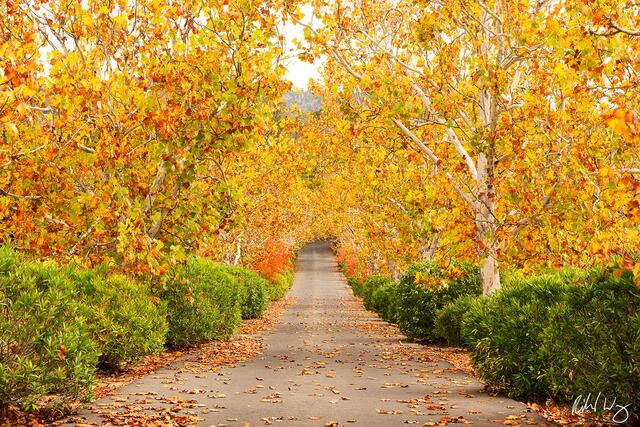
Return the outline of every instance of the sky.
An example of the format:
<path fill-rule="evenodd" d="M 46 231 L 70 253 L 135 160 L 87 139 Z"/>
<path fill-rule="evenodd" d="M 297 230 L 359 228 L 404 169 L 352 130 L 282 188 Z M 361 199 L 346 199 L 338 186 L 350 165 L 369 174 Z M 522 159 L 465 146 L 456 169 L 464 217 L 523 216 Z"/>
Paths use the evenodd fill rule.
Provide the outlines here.
<path fill-rule="evenodd" d="M 319 79 L 319 73 L 320 61 L 317 61 L 313 64 L 301 61 L 297 57 L 293 41 L 294 39 L 303 40 L 303 31 L 301 26 L 289 22 L 285 25 L 284 32 L 288 47 L 292 51 L 288 54 L 292 57 L 287 64 L 287 71 L 285 77 L 293 83 L 294 88 L 307 90 L 308 86 L 308 79 Z M 301 8 L 305 16 L 304 21 L 309 22 L 311 21 L 312 8 L 309 6 L 305 6 Z"/>
<path fill-rule="evenodd" d="M 287 66 L 286 78 L 294 84 L 294 88 L 307 90 L 308 84 L 308 80 L 311 78 L 315 79 L 319 77 L 318 67 L 318 63 L 310 64 L 296 59 L 292 59 Z"/>

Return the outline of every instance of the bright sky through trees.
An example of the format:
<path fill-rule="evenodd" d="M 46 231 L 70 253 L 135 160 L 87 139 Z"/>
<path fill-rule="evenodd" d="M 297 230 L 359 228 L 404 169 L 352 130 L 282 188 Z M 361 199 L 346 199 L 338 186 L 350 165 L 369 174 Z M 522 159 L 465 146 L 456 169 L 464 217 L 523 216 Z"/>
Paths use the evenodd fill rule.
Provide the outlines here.
<path fill-rule="evenodd" d="M 297 55 L 300 52 L 296 49 L 294 40 L 304 41 L 303 27 L 290 22 L 285 24 L 284 33 L 287 43 L 287 47 L 291 50 L 289 54 L 290 58 L 286 66 L 285 78 L 293 83 L 294 88 L 307 90 L 309 79 L 317 79 L 320 77 L 319 68 L 322 62 L 321 60 L 311 63 L 300 60 Z M 311 21 L 312 9 L 308 6 L 301 8 L 306 17 L 304 21 L 307 23 Z"/>

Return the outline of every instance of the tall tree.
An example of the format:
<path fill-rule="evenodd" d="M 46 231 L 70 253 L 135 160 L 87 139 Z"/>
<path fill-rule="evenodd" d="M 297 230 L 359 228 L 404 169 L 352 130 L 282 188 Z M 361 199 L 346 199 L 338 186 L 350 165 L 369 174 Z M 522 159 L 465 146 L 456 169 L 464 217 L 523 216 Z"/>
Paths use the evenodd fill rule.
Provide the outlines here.
<path fill-rule="evenodd" d="M 229 162 L 240 152 L 254 149 L 271 133 L 280 99 L 289 86 L 283 79 L 283 38 L 278 36 L 282 22 L 278 2 L 233 1 L 221 3 L 199 1 L 187 3 L 167 0 L 108 1 L 100 0 L 84 2 L 53 0 L 4 2 L 0 7 L 0 93 L 1 97 L 0 198 L 3 237 L 11 235 L 19 247 L 41 256 L 53 256 L 95 263 L 108 260 L 133 271 L 160 271 L 173 255 L 199 248 L 201 232 L 227 227 L 234 197 L 224 184 L 226 170 L 238 164 Z"/>
<path fill-rule="evenodd" d="M 491 293 L 500 287 L 499 261 L 505 257 L 516 258 L 524 240 L 527 250 L 545 259 L 564 250 L 577 251 L 589 234 L 577 229 L 593 219 L 599 209 L 587 200 L 601 196 L 606 170 L 620 171 L 623 161 L 633 150 L 633 140 L 614 141 L 604 122 L 592 119 L 605 113 L 615 101 L 614 93 L 597 87 L 604 79 L 616 78 L 611 61 L 618 57 L 584 28 L 573 27 L 580 14 L 556 2 L 496 1 L 358 1 L 350 2 L 313 2 L 324 25 L 315 29 L 306 25 L 307 37 L 318 54 L 328 55 L 325 71 L 331 84 L 342 87 L 345 103 L 365 105 L 370 114 L 378 115 L 419 150 L 433 166 L 446 184 L 440 188 L 465 209 L 475 228 L 475 247 L 481 264 L 484 293 Z M 614 209 L 617 230 L 628 230 L 628 225 Z M 570 206 L 579 193 L 582 203 Z M 634 54 L 624 45 L 625 55 Z M 627 82 L 637 77 L 623 76 Z"/>

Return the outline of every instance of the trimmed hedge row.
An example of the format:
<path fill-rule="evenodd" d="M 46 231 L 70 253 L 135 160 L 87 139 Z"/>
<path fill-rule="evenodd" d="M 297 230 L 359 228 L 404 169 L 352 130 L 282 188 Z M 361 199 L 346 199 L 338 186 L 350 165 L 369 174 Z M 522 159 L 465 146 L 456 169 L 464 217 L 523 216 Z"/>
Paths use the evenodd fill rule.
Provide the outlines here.
<path fill-rule="evenodd" d="M 169 328 L 166 339 L 167 345 L 172 348 L 189 346 L 205 340 L 228 338 L 241 322 L 241 293 L 240 288 L 232 275 L 216 263 L 196 257 L 190 257 L 186 264 L 177 266 L 164 277 L 162 285 L 157 287 L 156 291 L 160 299 L 167 302 L 167 317 L 169 321 Z"/>
<path fill-rule="evenodd" d="M 148 287 L 121 275 L 108 275 L 104 272 L 69 267 L 61 272 L 69 281 L 72 298 L 79 302 L 83 316 L 88 322 L 92 339 L 97 345 L 100 352 L 98 368 L 109 370 L 123 369 L 129 364 L 138 360 L 145 355 L 162 351 L 167 331 L 166 304 L 153 296 Z"/>
<path fill-rule="evenodd" d="M 408 337 L 417 341 L 437 343 L 448 341 L 447 331 L 436 329 L 435 325 L 438 311 L 463 296 L 478 296 L 481 292 L 479 268 L 467 263 L 455 261 L 446 270 L 431 261 L 425 261 L 410 266 L 398 283 L 394 283 L 388 276 L 371 276 L 362 281 L 352 278 L 348 278 L 348 284 L 352 287 L 354 294 L 361 297 L 366 308 L 377 312 L 386 321 L 397 323 L 402 332 Z"/>
<path fill-rule="evenodd" d="M 481 291 L 479 268 L 470 264 L 454 261 L 448 270 L 431 261 L 425 261 L 411 266 L 400 280 L 397 291 L 397 319 L 400 330 L 411 339 L 432 343 L 438 343 L 443 340 L 435 331 L 435 321 L 438 311 L 446 305 L 460 297 L 468 295 L 479 295 Z"/>
<path fill-rule="evenodd" d="M 239 283 L 241 291 L 240 295 L 241 301 L 241 311 L 242 319 L 252 319 L 261 318 L 268 305 L 270 298 L 267 290 L 270 282 L 251 270 L 235 267 L 227 267 L 228 271 L 235 279 Z"/>
<path fill-rule="evenodd" d="M 462 322 L 462 334 L 469 345 L 475 369 L 490 385 L 514 398 L 539 400 L 549 397 L 561 402 L 570 402 L 580 395 L 603 393 L 609 400 L 616 398 L 620 404 L 631 404 L 637 414 L 640 402 L 640 291 L 635 285 L 632 274 L 601 270 L 586 272 L 563 270 L 555 273 L 514 282 L 488 298 L 482 298 L 474 302 Z"/>
<path fill-rule="evenodd" d="M 266 287 L 267 293 L 270 301 L 278 300 L 284 297 L 293 284 L 294 276 L 293 271 L 285 271 L 287 272 L 278 273 L 273 280 L 268 280 Z"/>
<path fill-rule="evenodd" d="M 380 288 L 392 284 L 391 278 L 384 276 L 376 275 L 378 276 L 371 276 L 364 280 L 360 286 L 360 295 L 363 299 L 364 306 L 368 310 L 374 310 L 373 297 L 375 293 L 379 291 Z M 380 304 L 382 301 L 376 301 Z"/>
<path fill-rule="evenodd" d="M 22 260 L 12 249 L 0 246 L 0 405 L 15 404 L 29 410 L 38 408 L 46 395 L 48 405 L 62 406 L 73 401 L 91 400 L 96 369 L 122 369 L 146 355 L 162 351 L 166 347 L 183 347 L 206 340 L 228 338 L 243 319 L 261 317 L 269 301 L 281 297 L 290 288 L 293 274 L 281 275 L 276 283 L 268 281 L 251 271 L 219 264 L 191 256 L 184 265 L 177 266 L 161 278 L 153 288 L 121 275 L 109 275 L 105 268 L 83 269 L 71 265 L 64 268 L 52 263 L 30 262 Z"/>
<path fill-rule="evenodd" d="M 474 295 L 465 295 L 445 305 L 437 311 L 434 323 L 434 334 L 441 339 L 442 342 L 450 346 L 458 346 L 462 347 L 466 345 L 462 332 L 462 322 L 464 317 L 474 303 L 478 297 Z"/>
<path fill-rule="evenodd" d="M 0 405 L 18 404 L 29 410 L 36 408 L 41 397 L 52 392 L 58 395 L 57 404 L 62 406 L 72 400 L 88 401 L 92 397 L 91 390 L 94 380 L 94 374 L 100 352 L 97 344 L 92 339 L 89 325 L 83 314 L 84 309 L 76 300 L 65 278 L 58 274 L 53 275 L 51 265 L 19 264 L 14 252 L 2 247 L 0 255 Z"/>
<path fill-rule="evenodd" d="M 68 267 L 63 269 L 52 263 L 21 262 L 10 249 L 4 247 L 0 253 L 0 304 L 2 311 L 0 318 L 0 404 L 19 404 L 28 409 L 34 409 L 43 395 L 54 393 L 58 396 L 56 404 L 63 405 L 69 401 L 90 399 L 95 370 L 99 367 L 105 369 L 119 369 L 147 354 L 162 351 L 167 327 L 164 305 L 151 295 L 149 289 L 122 276 L 107 276 L 99 272 Z"/>
<path fill-rule="evenodd" d="M 615 397 L 620 405 L 631 405 L 632 419 L 638 420 L 640 404 L 640 293 L 632 273 L 601 269 L 586 271 L 566 269 L 531 278 L 515 276 L 498 292 L 488 297 L 480 296 L 480 278 L 478 268 L 468 264 L 454 262 L 446 270 L 432 262 L 422 262 L 411 266 L 397 284 L 377 275 L 363 281 L 347 280 L 355 294 L 362 297 L 367 308 L 376 311 L 388 321 L 395 321 L 408 337 L 420 341 L 468 347 L 477 373 L 493 388 L 517 399 L 542 401 L 551 398 L 558 402 L 570 403 L 579 396 L 600 393 L 611 402 Z"/>
<path fill-rule="evenodd" d="M 373 310 L 377 312 L 386 322 L 397 323 L 397 307 L 396 303 L 397 295 L 397 285 L 391 281 L 383 284 L 376 289 L 372 294 L 370 304 Z"/>

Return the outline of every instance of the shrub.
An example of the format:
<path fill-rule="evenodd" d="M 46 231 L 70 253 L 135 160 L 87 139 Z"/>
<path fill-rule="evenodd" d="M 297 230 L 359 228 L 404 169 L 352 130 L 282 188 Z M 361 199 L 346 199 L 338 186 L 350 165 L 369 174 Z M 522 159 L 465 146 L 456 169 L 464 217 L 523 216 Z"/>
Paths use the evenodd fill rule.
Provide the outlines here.
<path fill-rule="evenodd" d="M 436 312 L 436 316 L 434 328 L 434 334 L 444 342 L 451 346 L 464 346 L 465 344 L 462 334 L 462 322 L 465 315 L 470 309 L 477 297 L 473 295 L 466 295 L 447 304 Z"/>
<path fill-rule="evenodd" d="M 347 280 L 348 285 L 352 288 L 354 295 L 361 297 L 362 297 L 362 294 L 361 281 L 353 277 L 349 277 Z"/>
<path fill-rule="evenodd" d="M 281 240 L 276 240 L 269 238 L 264 243 L 264 251 L 256 255 L 252 268 L 262 276 L 274 282 L 279 282 L 279 275 L 286 274 L 292 271 L 295 260 L 294 253 L 288 244 Z"/>
<path fill-rule="evenodd" d="M 276 274 L 273 280 L 268 280 L 267 292 L 271 301 L 279 300 L 279 299 L 283 298 L 291 287 L 293 283 L 294 276 L 292 271 L 286 271 L 281 273 Z"/>
<path fill-rule="evenodd" d="M 539 351 L 540 357 L 544 362 L 544 373 L 543 378 L 547 392 L 556 399 L 570 402 L 580 395 L 600 392 L 610 400 L 616 397 L 619 404 L 632 404 L 632 408 L 640 408 L 640 311 L 640 291 L 635 285 L 632 274 L 624 273 L 618 277 L 608 272 L 592 272 L 583 285 L 569 288 L 566 297 L 550 308 L 546 325 L 540 336 L 541 344 Z"/>
<path fill-rule="evenodd" d="M 454 262 L 447 271 L 431 261 L 427 261 L 411 265 L 401 278 L 396 291 L 397 308 L 396 315 L 400 329 L 408 337 L 415 340 L 431 342 L 438 342 L 438 337 L 434 332 L 434 328 L 436 312 L 445 305 L 464 295 L 479 295 L 481 291 L 479 268 L 466 263 Z"/>
<path fill-rule="evenodd" d="M 388 284 L 392 283 L 392 279 L 386 276 L 375 275 L 366 278 L 360 286 L 361 293 L 363 300 L 364 305 L 367 310 L 375 310 L 373 304 L 372 298 L 374 293 L 381 287 Z"/>
<path fill-rule="evenodd" d="M 74 400 L 88 401 L 91 397 L 98 354 L 98 349 L 91 339 L 89 331 L 82 315 L 82 306 L 75 301 L 68 281 L 54 265 L 29 263 L 17 265 L 15 256 L 5 249 L 0 255 L 0 362 L 0 406 L 6 404 L 17 404 L 28 410 L 36 408 L 44 395 L 55 394 L 50 404 L 61 405 Z"/>
<path fill-rule="evenodd" d="M 239 288 L 232 275 L 222 270 L 216 263 L 196 257 L 190 257 L 185 265 L 178 266 L 165 276 L 162 286 L 158 287 L 157 292 L 161 299 L 167 302 L 167 312 L 169 323 L 167 338 L 168 345 L 172 347 L 180 347 L 194 344 L 205 340 L 226 338 L 230 336 L 241 322 L 240 295 Z"/>
<path fill-rule="evenodd" d="M 594 270 L 586 274 L 573 270 L 563 270 L 558 272 L 511 283 L 491 297 L 477 300 L 463 320 L 463 334 L 471 346 L 473 365 L 481 377 L 496 389 L 504 391 L 511 397 L 522 399 L 543 399 L 551 397 L 559 401 L 571 402 L 580 395 L 600 393 L 610 401 L 615 397 L 620 404 L 630 404 L 636 408 L 640 405 L 640 399 L 637 392 L 640 388 L 640 294 L 630 273 L 615 274 L 611 271 Z"/>
<path fill-rule="evenodd" d="M 224 267 L 233 275 L 240 286 L 241 298 L 241 313 L 243 319 L 261 318 L 269 302 L 269 296 L 267 292 L 268 283 L 267 280 L 261 277 L 256 273 L 250 270 L 234 267 Z"/>
<path fill-rule="evenodd" d="M 5 246 L 0 247 L 0 274 L 5 275 L 9 274 L 15 266 L 17 262 L 17 256 L 13 250 L 7 245 L 3 245 Z"/>
<path fill-rule="evenodd" d="M 82 302 L 93 340 L 97 343 L 100 350 L 99 366 L 104 369 L 123 369 L 126 364 L 137 361 L 142 356 L 159 352 L 163 350 L 168 327 L 165 306 L 157 298 L 152 295 L 147 286 L 120 275 L 107 276 L 104 272 L 68 267 L 65 272 L 73 283 L 73 289 L 76 294 L 75 298 Z"/>
<path fill-rule="evenodd" d="M 396 294 L 396 284 L 392 282 L 387 282 L 376 289 L 371 296 L 371 305 L 374 310 L 379 313 L 384 320 L 394 323 L 397 321 L 396 316 L 397 307 Z"/>
<path fill-rule="evenodd" d="M 547 323 L 549 308 L 566 297 L 568 288 L 580 282 L 584 276 L 574 270 L 565 270 L 529 279 L 524 281 L 514 280 L 495 294 L 488 298 L 482 298 L 481 302 L 473 304 L 463 319 L 463 336 L 472 349 L 471 357 L 477 373 L 494 388 L 505 392 L 511 397 L 520 399 L 545 397 L 546 389 L 544 378 L 544 360 L 538 350 L 542 343 L 541 332 Z M 565 342 L 568 351 L 572 347 Z"/>

